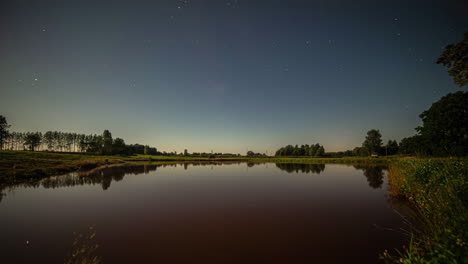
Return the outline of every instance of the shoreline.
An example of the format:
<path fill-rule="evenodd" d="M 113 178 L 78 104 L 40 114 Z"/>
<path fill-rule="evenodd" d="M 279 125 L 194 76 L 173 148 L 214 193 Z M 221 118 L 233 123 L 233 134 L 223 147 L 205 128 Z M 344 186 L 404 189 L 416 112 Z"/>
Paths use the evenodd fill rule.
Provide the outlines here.
<path fill-rule="evenodd" d="M 90 170 L 104 165 L 140 163 L 145 162 L 240 162 L 269 163 L 293 163 L 316 164 L 334 164 L 385 165 L 392 160 L 400 158 L 398 157 L 381 157 L 377 158 L 363 157 L 350 157 L 336 158 L 314 157 L 222 157 L 213 158 L 190 156 L 156 156 L 146 155 L 124 156 L 101 156 L 84 153 L 66 153 L 44 152 L 18 151 L 0 151 L 0 184 L 11 184 L 25 182 L 32 180 L 37 180 L 51 176 L 56 176 L 72 172 Z"/>

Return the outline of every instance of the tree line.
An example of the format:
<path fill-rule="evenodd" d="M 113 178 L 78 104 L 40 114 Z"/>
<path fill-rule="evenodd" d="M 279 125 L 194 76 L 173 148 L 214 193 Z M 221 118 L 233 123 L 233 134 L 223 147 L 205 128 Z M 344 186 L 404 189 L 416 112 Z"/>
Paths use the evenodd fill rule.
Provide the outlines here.
<path fill-rule="evenodd" d="M 307 144 L 299 146 L 298 145 L 292 146 L 293 145 L 288 145 L 279 149 L 276 151 L 275 156 L 308 156 L 321 157 L 325 155 L 325 150 L 323 146 L 317 143 L 315 144 L 309 145 Z"/>
<path fill-rule="evenodd" d="M 117 138 L 113 139 L 110 130 L 105 130 L 102 135 L 90 134 L 91 135 L 54 131 L 48 131 L 44 133 L 40 132 L 10 132 L 6 129 L 10 128 L 5 117 L 0 116 L 0 150 L 18 150 L 41 151 L 66 152 L 80 152 L 93 153 L 103 155 L 128 155 L 139 154 L 154 155 L 161 154 L 155 147 L 151 147 L 147 145 L 135 144 L 126 144 L 122 138 Z"/>

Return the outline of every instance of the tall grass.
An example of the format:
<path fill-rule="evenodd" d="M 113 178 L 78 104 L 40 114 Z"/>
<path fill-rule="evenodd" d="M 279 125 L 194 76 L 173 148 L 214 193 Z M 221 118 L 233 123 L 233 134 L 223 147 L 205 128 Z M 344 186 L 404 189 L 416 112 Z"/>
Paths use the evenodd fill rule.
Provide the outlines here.
<path fill-rule="evenodd" d="M 97 251 L 99 246 L 95 240 L 96 234 L 94 227 L 89 227 L 88 232 L 80 233 L 75 233 L 75 238 L 72 245 L 70 252 L 66 257 L 64 263 L 67 264 L 98 264 L 102 263 L 101 257 L 99 255 Z"/>
<path fill-rule="evenodd" d="M 417 212 L 418 218 L 421 223 L 420 227 L 413 235 L 410 245 L 399 252 L 400 256 L 393 256 L 384 251 L 382 258 L 388 263 L 468 263 L 468 165 L 465 159 L 402 159 L 392 162 L 389 168 L 389 174 L 390 194 L 395 197 L 407 199 Z"/>

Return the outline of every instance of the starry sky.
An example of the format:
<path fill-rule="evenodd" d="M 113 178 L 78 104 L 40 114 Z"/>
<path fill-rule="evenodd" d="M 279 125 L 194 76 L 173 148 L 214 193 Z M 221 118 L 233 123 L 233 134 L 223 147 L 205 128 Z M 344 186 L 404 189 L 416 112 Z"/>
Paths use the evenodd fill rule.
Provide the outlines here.
<path fill-rule="evenodd" d="M 85 133 L 101 133 L 105 128 L 128 143 L 149 144 L 166 151 L 219 152 L 244 153 L 248 150 L 271 153 L 283 145 L 321 143 L 329 151 L 346 150 L 361 145 L 367 131 L 373 128 L 380 129 L 384 140 L 402 138 L 414 134 L 414 128 L 420 124 L 419 114 L 444 95 L 458 90 L 444 67 L 434 63 L 447 44 L 460 41 L 468 27 L 468 2 L 464 0 L 416 1 L 337 0 L 281 1 L 228 0 L 86 1 L 11 1 L 5 0 L 0 2 L 0 114 L 6 117 L 13 131 L 40 131 L 55 130 Z"/>

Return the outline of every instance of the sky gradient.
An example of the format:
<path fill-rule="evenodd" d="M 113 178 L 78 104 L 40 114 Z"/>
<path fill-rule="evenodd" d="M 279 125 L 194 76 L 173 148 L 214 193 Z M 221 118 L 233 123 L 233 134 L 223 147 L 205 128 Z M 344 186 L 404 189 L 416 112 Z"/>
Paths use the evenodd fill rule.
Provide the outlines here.
<path fill-rule="evenodd" d="M 47 1 L 3 1 L 0 5 L 0 114 L 6 117 L 13 131 L 39 131 L 56 130 L 81 133 L 101 133 L 105 128 L 128 143 L 150 144 L 162 151 L 221 152 L 244 153 L 248 150 L 271 153 L 283 145 L 322 143 L 327 151 L 347 150 L 360 145 L 369 129 L 380 129 L 385 141 L 411 136 L 420 122 L 418 115 L 445 94 L 458 90 L 444 67 L 434 63 L 447 44 L 460 41 L 468 27 L 468 2 L 461 0 L 431 1 L 253 1 L 249 0 L 215 1 Z"/>

